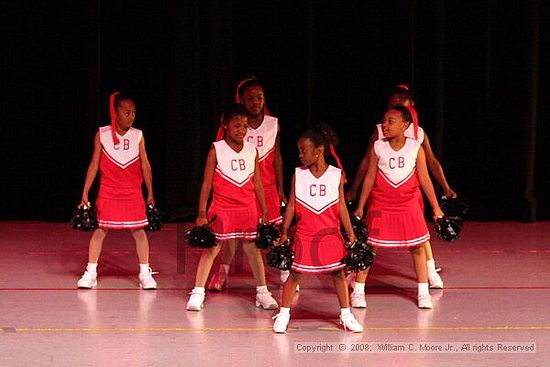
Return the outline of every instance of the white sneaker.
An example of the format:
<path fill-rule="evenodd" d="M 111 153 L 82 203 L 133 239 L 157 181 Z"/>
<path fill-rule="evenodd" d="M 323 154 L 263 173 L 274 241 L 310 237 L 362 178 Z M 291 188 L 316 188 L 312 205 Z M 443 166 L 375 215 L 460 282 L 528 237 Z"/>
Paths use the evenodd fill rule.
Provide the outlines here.
<path fill-rule="evenodd" d="M 190 311 L 199 311 L 203 308 L 205 296 L 205 294 L 206 293 L 193 290 L 189 293 L 190 295 L 186 308 L 186 309 Z"/>
<path fill-rule="evenodd" d="M 273 325 L 273 331 L 276 333 L 285 333 L 287 329 L 290 317 L 290 314 L 282 314 L 280 313 L 272 317 L 275 321 Z"/>
<path fill-rule="evenodd" d="M 77 284 L 79 289 L 80 288 L 89 289 L 93 288 L 97 286 L 97 272 L 93 272 L 93 273 L 86 270 L 85 272 L 80 279 Z"/>
<path fill-rule="evenodd" d="M 443 289 L 443 282 L 440 276 L 437 272 L 428 272 L 428 273 L 429 288 L 436 289 Z"/>
<path fill-rule="evenodd" d="M 431 309 L 434 307 L 433 306 L 430 294 L 425 294 L 421 295 L 418 295 L 418 308 L 423 309 Z"/>
<path fill-rule="evenodd" d="M 366 300 L 364 292 L 355 292 L 355 291 L 350 294 L 351 306 L 354 308 L 366 308 L 367 306 Z"/>
<path fill-rule="evenodd" d="M 157 288 L 157 284 L 153 277 L 151 276 L 157 272 L 153 272 L 149 267 L 148 272 L 144 273 L 140 273 L 139 276 L 140 287 L 145 290 L 153 290 Z"/>
<path fill-rule="evenodd" d="M 363 332 L 363 326 L 355 319 L 354 315 L 352 313 L 342 316 L 341 314 L 340 319 L 340 321 L 344 328 L 344 330 L 349 330 L 355 333 Z"/>
<path fill-rule="evenodd" d="M 278 305 L 276 301 L 272 296 L 271 292 L 267 291 L 265 292 L 257 292 L 256 295 L 256 299 L 255 303 L 256 307 L 261 307 L 265 310 L 270 310 L 279 308 L 278 307 Z"/>

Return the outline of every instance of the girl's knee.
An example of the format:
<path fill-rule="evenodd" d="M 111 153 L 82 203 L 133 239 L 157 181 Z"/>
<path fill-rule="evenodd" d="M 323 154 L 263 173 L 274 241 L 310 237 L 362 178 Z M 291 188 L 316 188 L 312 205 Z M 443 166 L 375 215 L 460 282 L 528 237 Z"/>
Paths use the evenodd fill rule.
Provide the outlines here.
<path fill-rule="evenodd" d="M 99 228 L 94 231 L 92 236 L 97 239 L 102 239 L 107 235 L 108 231 L 108 230 L 103 228 Z"/>
<path fill-rule="evenodd" d="M 214 258 L 217 256 L 220 250 L 220 245 L 216 245 L 216 246 L 209 248 L 205 249 L 204 252 L 205 253 Z"/>
<path fill-rule="evenodd" d="M 243 242 L 243 249 L 245 253 L 249 256 L 255 256 L 256 254 L 261 253 L 259 249 L 257 247 L 254 242 L 252 242 L 246 241 L 248 242 Z"/>
<path fill-rule="evenodd" d="M 132 228 L 131 233 L 134 238 L 141 238 L 145 236 L 146 236 L 145 232 L 144 230 L 140 228 L 141 229 L 133 229 Z"/>

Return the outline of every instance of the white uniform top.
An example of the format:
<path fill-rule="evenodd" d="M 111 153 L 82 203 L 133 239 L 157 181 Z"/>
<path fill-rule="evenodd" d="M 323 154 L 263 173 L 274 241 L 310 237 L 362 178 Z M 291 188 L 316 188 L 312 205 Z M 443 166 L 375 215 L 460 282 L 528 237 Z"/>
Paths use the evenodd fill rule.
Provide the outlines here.
<path fill-rule="evenodd" d="M 224 140 L 220 140 L 213 143 L 215 149 L 217 162 L 216 170 L 225 180 L 238 187 L 244 186 L 254 174 L 255 170 L 255 160 L 257 152 L 255 147 L 251 144 L 244 141 L 243 143 L 243 147 L 240 152 L 237 152 L 230 147 Z"/>
<path fill-rule="evenodd" d="M 408 138 L 414 139 L 414 124 L 410 123 L 408 128 L 406 129 L 405 133 L 405 137 Z M 418 127 L 417 136 L 418 136 L 416 140 L 421 144 L 423 143 L 425 136 L 424 130 L 419 126 Z M 384 139 L 384 136 L 382 130 L 382 124 L 377 124 L 378 138 L 380 140 Z"/>
<path fill-rule="evenodd" d="M 278 118 L 271 116 L 264 116 L 263 122 L 256 129 L 249 127 L 244 140 L 254 145 L 258 150 L 259 156 L 259 160 L 262 161 L 274 148 L 276 140 L 278 129 Z"/>
<path fill-rule="evenodd" d="M 407 138 L 404 145 L 399 151 L 395 151 L 390 145 L 389 140 L 377 140 L 374 144 L 374 151 L 378 159 L 378 168 L 381 173 L 383 178 L 393 187 L 396 188 L 404 183 L 414 174 L 416 166 L 416 160 L 421 143 L 412 139 Z"/>
<path fill-rule="evenodd" d="M 100 127 L 99 132 L 101 145 L 106 156 L 115 164 L 123 169 L 136 161 L 139 157 L 139 144 L 143 135 L 141 130 L 131 127 L 124 135 L 116 134 L 119 140 L 119 144 L 115 146 L 112 136 L 112 128 L 111 125 Z"/>
<path fill-rule="evenodd" d="M 295 169 L 295 200 L 311 211 L 317 214 L 321 214 L 327 209 L 339 201 L 339 188 L 341 177 L 341 170 L 330 165 L 321 177 L 317 178 L 312 174 L 310 170 L 299 167 Z"/>

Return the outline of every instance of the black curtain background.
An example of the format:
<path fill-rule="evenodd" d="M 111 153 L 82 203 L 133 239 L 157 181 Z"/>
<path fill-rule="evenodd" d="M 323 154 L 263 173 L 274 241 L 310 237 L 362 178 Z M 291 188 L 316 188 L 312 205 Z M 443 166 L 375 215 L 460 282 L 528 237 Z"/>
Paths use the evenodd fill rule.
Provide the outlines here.
<path fill-rule="evenodd" d="M 114 90 L 123 90 L 135 97 L 138 113 L 135 126 L 144 130 L 147 148 L 153 168 L 155 192 L 158 203 L 171 220 L 185 220 L 194 217 L 206 153 L 214 137 L 219 113 L 233 98 L 235 84 L 244 74 L 254 74 L 264 82 L 270 110 L 280 119 L 286 179 L 297 164 L 295 142 L 303 131 L 320 120 L 333 124 L 342 142 L 338 148 L 349 176 L 353 176 L 374 125 L 380 120 L 389 89 L 397 84 L 408 83 L 413 89 L 420 119 L 454 189 L 472 205 L 472 217 L 481 220 L 512 219 L 537 220 L 550 218 L 550 149 L 546 143 L 549 138 L 549 3 L 541 0 L 515 1 L 422 1 L 418 0 L 350 1 L 124 1 L 90 0 L 82 1 L 1 1 L 0 112 L 2 161 L 1 219 L 68 220 L 79 198 L 92 151 L 93 136 L 98 127 L 108 124 L 107 96 Z"/>

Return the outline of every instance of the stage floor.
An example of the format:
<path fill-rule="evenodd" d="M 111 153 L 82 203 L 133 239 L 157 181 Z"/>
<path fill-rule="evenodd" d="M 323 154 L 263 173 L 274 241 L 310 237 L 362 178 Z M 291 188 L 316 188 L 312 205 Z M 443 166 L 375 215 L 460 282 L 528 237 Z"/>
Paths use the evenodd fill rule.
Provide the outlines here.
<path fill-rule="evenodd" d="M 203 312 L 185 311 L 188 293 L 192 286 L 200 251 L 187 247 L 182 234 L 189 225 L 168 224 L 159 232 L 150 234 L 151 262 L 160 289 L 153 291 L 139 290 L 137 277 L 138 267 L 132 238 L 128 232 L 111 232 L 106 240 L 99 268 L 98 289 L 78 290 L 75 285 L 86 264 L 89 234 L 71 230 L 68 224 L 36 222 L 0 222 L 0 366 L 240 366 L 423 366 L 547 366 L 550 356 L 550 221 L 526 224 L 517 222 L 466 222 L 461 239 L 449 245 L 434 237 L 433 250 L 445 284 L 445 290 L 432 290 L 434 310 L 419 310 L 416 306 L 416 287 L 411 257 L 407 251 L 381 251 L 366 285 L 368 309 L 352 311 L 366 329 L 361 335 L 345 332 L 338 325 L 339 306 L 329 276 L 306 276 L 295 301 L 287 334 L 277 335 L 272 332 L 272 317 L 276 312 L 254 308 L 254 286 L 244 254 L 239 250 L 230 278 L 230 289 L 220 293 L 208 293 Z M 269 286 L 277 300 L 280 295 L 278 271 L 268 269 Z"/>

